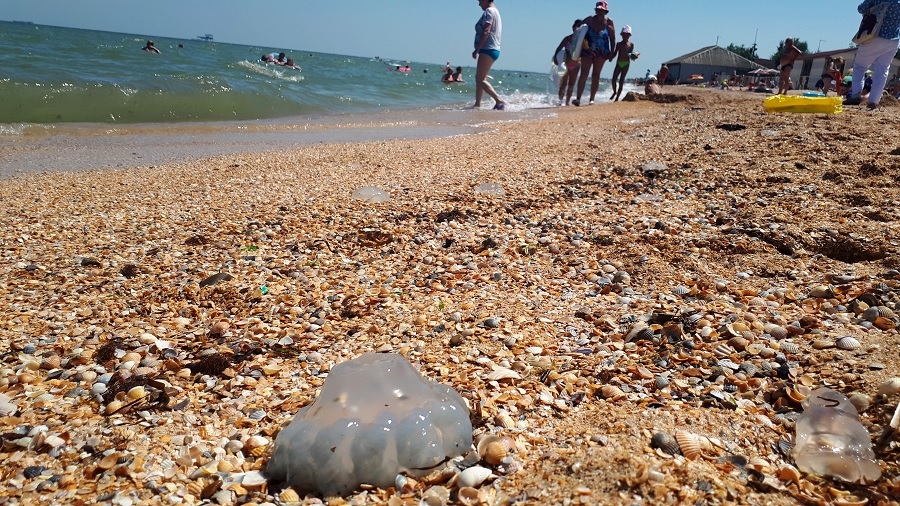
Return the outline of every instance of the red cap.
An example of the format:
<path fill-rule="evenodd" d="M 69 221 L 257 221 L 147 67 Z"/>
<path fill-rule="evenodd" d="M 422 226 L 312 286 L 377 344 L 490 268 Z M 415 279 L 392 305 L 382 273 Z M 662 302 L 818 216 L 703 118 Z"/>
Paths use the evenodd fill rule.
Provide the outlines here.
<path fill-rule="evenodd" d="M 605 1 L 598 1 L 595 7 L 595 9 L 600 9 L 604 10 L 608 12 L 609 10 L 608 3 Z"/>

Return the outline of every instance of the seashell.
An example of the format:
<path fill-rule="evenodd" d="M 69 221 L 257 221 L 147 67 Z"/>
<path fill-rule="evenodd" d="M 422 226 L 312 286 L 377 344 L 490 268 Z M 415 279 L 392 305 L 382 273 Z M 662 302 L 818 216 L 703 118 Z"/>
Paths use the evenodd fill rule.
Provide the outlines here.
<path fill-rule="evenodd" d="M 502 411 L 496 415 L 495 419 L 498 425 L 505 428 L 509 429 L 516 428 L 516 423 L 514 419 L 510 416 L 508 412 Z"/>
<path fill-rule="evenodd" d="M 92 395 L 101 395 L 107 391 L 108 387 L 103 383 L 94 383 L 91 388 L 90 391 Z"/>
<path fill-rule="evenodd" d="M 777 471 L 776 475 L 779 480 L 784 481 L 795 483 L 799 482 L 800 476 L 800 472 L 794 466 L 787 464 L 782 464 Z"/>
<path fill-rule="evenodd" d="M 691 290 L 691 289 L 687 287 L 682 285 L 677 285 L 673 290 L 673 294 L 680 296 L 686 295 L 690 294 Z"/>
<path fill-rule="evenodd" d="M 13 415 L 17 410 L 16 406 L 9 402 L 0 402 L 0 417 L 4 417 Z"/>
<path fill-rule="evenodd" d="M 791 354 L 796 354 L 800 352 L 800 347 L 797 343 L 786 341 L 780 343 L 780 348 L 783 352 Z"/>
<path fill-rule="evenodd" d="M 278 495 L 282 502 L 289 503 L 299 502 L 300 498 L 299 494 L 292 488 L 287 488 Z"/>
<path fill-rule="evenodd" d="M 613 401 L 621 399 L 627 395 L 618 386 L 612 385 L 603 385 L 600 390 L 601 396 L 605 399 Z"/>
<path fill-rule="evenodd" d="M 744 351 L 749 344 L 751 344 L 749 340 L 742 336 L 738 336 L 732 338 L 728 340 L 728 345 L 729 345 L 736 350 L 740 351 Z"/>
<path fill-rule="evenodd" d="M 827 339 L 819 338 L 821 339 L 815 339 L 812 343 L 812 347 L 817 350 L 833 348 L 835 346 L 835 342 Z"/>
<path fill-rule="evenodd" d="M 745 348 L 746 353 L 752 356 L 759 355 L 762 350 L 766 348 L 766 344 L 759 342 L 751 343 Z"/>
<path fill-rule="evenodd" d="M 658 432 L 651 437 L 651 447 L 654 448 L 659 449 L 670 455 L 676 455 L 680 453 L 680 448 L 676 439 L 668 433 Z"/>
<path fill-rule="evenodd" d="M 269 439 L 263 436 L 255 435 L 248 438 L 246 442 L 244 443 L 244 447 L 250 450 L 255 448 L 264 447 L 270 443 Z"/>
<path fill-rule="evenodd" d="M 721 463 L 729 463 L 735 466 L 740 468 L 744 468 L 749 463 L 749 459 L 747 457 L 740 455 L 727 455 L 717 459 Z"/>
<path fill-rule="evenodd" d="M 786 392 L 787 396 L 796 402 L 801 402 L 808 398 L 812 391 L 811 388 L 805 385 L 798 384 L 791 387 L 786 388 Z"/>
<path fill-rule="evenodd" d="M 494 370 L 486 375 L 486 379 L 490 381 L 498 381 L 506 379 L 521 379 L 521 376 L 514 370 L 502 367 L 495 366 Z"/>
<path fill-rule="evenodd" d="M 40 367 L 41 369 L 48 370 L 59 368 L 61 363 L 61 358 L 57 355 L 52 355 L 41 360 Z"/>
<path fill-rule="evenodd" d="M 669 376 L 659 375 L 655 377 L 655 385 L 657 389 L 661 390 L 666 388 L 670 385 L 670 381 Z"/>
<path fill-rule="evenodd" d="M 833 503 L 837 506 L 862 506 L 868 504 L 868 498 L 866 498 L 851 494 L 845 493 L 835 498 Z"/>
<path fill-rule="evenodd" d="M 831 287 L 827 285 L 819 285 L 810 289 L 809 296 L 811 298 L 831 298 L 835 295 Z"/>
<path fill-rule="evenodd" d="M 235 470 L 236 466 L 227 460 L 219 460 L 217 467 L 218 472 L 223 473 L 229 473 Z"/>
<path fill-rule="evenodd" d="M 98 463 L 98 467 L 102 469 L 107 470 L 111 469 L 117 465 L 120 454 L 116 452 L 113 452 L 103 457 Z"/>
<path fill-rule="evenodd" d="M 879 311 L 877 306 L 875 307 L 869 307 L 864 310 L 860 316 L 860 318 L 866 321 L 870 322 L 874 322 L 880 315 Z"/>
<path fill-rule="evenodd" d="M 493 434 L 488 434 L 479 439 L 477 446 L 478 453 L 485 462 L 493 466 L 498 465 L 509 455 L 510 447 L 505 439 Z"/>
<path fill-rule="evenodd" d="M 717 360 L 717 365 L 722 368 L 726 368 L 732 371 L 736 371 L 740 369 L 740 366 L 733 361 L 729 359 L 723 359 L 718 361 Z M 727 370 L 723 372 L 728 373 Z"/>
<path fill-rule="evenodd" d="M 654 331 L 647 326 L 645 322 L 635 322 L 629 329 L 624 338 L 625 343 L 640 340 L 653 340 L 654 336 Z"/>
<path fill-rule="evenodd" d="M 751 377 L 755 376 L 761 372 L 758 366 L 751 362 L 744 362 L 740 364 L 739 370 L 744 372 L 747 376 Z"/>
<path fill-rule="evenodd" d="M 104 412 L 106 415 L 110 415 L 114 414 L 124 407 L 124 403 L 118 400 L 112 400 L 107 404 Z"/>
<path fill-rule="evenodd" d="M 139 353 L 133 352 L 128 352 L 121 358 L 120 363 L 123 364 L 129 362 L 134 362 L 132 363 L 137 364 L 141 361 L 142 357 Z"/>
<path fill-rule="evenodd" d="M 456 485 L 461 488 L 466 487 L 478 487 L 493 475 L 490 469 L 477 465 L 468 468 L 459 473 L 456 477 L 455 480 Z"/>
<path fill-rule="evenodd" d="M 677 442 L 680 451 L 687 459 L 692 460 L 701 454 L 701 449 L 699 439 L 697 435 L 683 430 L 677 430 L 674 437 Z"/>
<path fill-rule="evenodd" d="M 243 474 L 243 476 L 240 482 L 241 485 L 246 488 L 257 488 L 262 486 L 266 484 L 268 480 L 266 478 L 261 472 L 257 471 L 251 471 Z"/>
<path fill-rule="evenodd" d="M 900 393 L 900 377 L 894 377 L 888 379 L 884 381 L 879 385 L 877 393 L 880 395 L 884 395 L 888 396 Z"/>
<path fill-rule="evenodd" d="M 132 400 L 136 400 L 141 399 L 147 395 L 146 389 L 142 386 L 135 386 L 128 391 L 126 395 L 127 395 L 128 399 Z"/>
<path fill-rule="evenodd" d="M 716 356 L 722 358 L 729 357 L 736 352 L 732 347 L 724 343 L 720 343 L 714 348 L 713 352 Z"/>
<path fill-rule="evenodd" d="M 874 326 L 882 330 L 890 330 L 896 328 L 897 324 L 893 319 L 880 316 L 873 321 Z"/>
<path fill-rule="evenodd" d="M 896 313 L 890 308 L 886 306 L 877 306 L 877 311 L 881 317 L 892 319 L 897 317 Z"/>
<path fill-rule="evenodd" d="M 420 505 L 423 506 L 446 506 L 450 497 L 450 491 L 445 487 L 438 485 L 434 485 L 425 491 L 422 495 Z"/>
<path fill-rule="evenodd" d="M 774 339 L 779 340 L 786 338 L 788 335 L 788 331 L 786 328 L 779 325 L 773 324 L 764 324 L 764 331 L 768 334 Z"/>
<path fill-rule="evenodd" d="M 845 350 L 854 350 L 859 349 L 861 345 L 857 339 L 851 336 L 845 336 L 837 339 L 834 344 L 839 348 Z"/>
<path fill-rule="evenodd" d="M 86 383 L 93 383 L 96 379 L 98 375 L 95 371 L 91 370 L 87 370 L 80 373 L 75 377 L 80 377 L 79 381 L 82 381 Z"/>
<path fill-rule="evenodd" d="M 861 393 L 853 393 L 849 398 L 850 403 L 854 405 L 857 410 L 857 412 L 861 413 L 867 410 L 871 406 L 872 400 L 871 396 Z"/>
<path fill-rule="evenodd" d="M 479 491 L 472 487 L 461 487 L 457 492 L 457 499 L 460 504 L 464 506 L 476 506 L 481 503 L 479 496 Z"/>

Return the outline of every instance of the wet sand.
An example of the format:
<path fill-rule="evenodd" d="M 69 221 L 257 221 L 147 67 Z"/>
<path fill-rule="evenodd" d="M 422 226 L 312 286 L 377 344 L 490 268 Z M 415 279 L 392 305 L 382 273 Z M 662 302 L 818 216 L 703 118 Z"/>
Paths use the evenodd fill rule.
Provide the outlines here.
<path fill-rule="evenodd" d="M 879 385 L 900 373 L 898 318 L 888 311 L 900 304 L 898 167 L 900 110 L 892 100 L 873 113 L 856 107 L 837 115 L 764 114 L 760 94 L 667 87 L 668 103 L 641 101 L 557 109 L 557 118 L 490 125 L 490 130 L 454 137 L 299 146 L 280 152 L 229 154 L 160 165 L 21 174 L 0 181 L 2 263 L 0 267 L 0 429 L 4 467 L 0 495 L 10 503 L 198 504 L 204 498 L 223 504 L 291 502 L 294 491 L 256 481 L 279 428 L 314 398 L 332 365 L 370 351 L 403 353 L 426 377 L 454 386 L 471 406 L 476 436 L 492 431 L 516 441 L 508 460 L 477 490 L 482 504 L 779 504 L 895 501 L 900 489 L 897 441 L 876 450 L 883 477 L 871 486 L 850 484 L 795 471 L 787 446 L 802 398 L 818 385 L 869 398 L 861 420 L 876 441 L 897 407 L 898 395 L 878 396 Z M 458 492 L 445 476 L 410 482 L 403 491 L 368 489 L 345 499 L 351 504 L 416 504 L 431 485 Z M 669 453 L 650 444 L 656 433 L 697 437 L 706 446 L 698 456 L 680 444 Z M 351 198 L 353 190 L 372 185 L 392 193 L 392 201 L 376 205 Z M 864 318 L 861 303 L 884 308 L 882 320 Z M 498 183 L 502 195 L 476 193 L 481 183 Z M 860 347 L 838 348 L 835 341 L 852 335 Z"/>

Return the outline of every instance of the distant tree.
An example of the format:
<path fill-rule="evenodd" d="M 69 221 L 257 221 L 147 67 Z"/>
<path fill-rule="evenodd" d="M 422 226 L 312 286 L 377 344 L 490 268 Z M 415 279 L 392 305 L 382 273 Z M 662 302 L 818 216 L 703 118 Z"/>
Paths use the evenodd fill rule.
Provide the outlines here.
<path fill-rule="evenodd" d="M 785 44 L 784 40 L 779 41 L 776 51 L 770 58 L 777 63 L 780 59 L 785 50 Z M 794 42 L 794 46 L 798 48 L 803 54 L 808 54 L 808 43 L 797 38 L 793 38 Z"/>
<path fill-rule="evenodd" d="M 752 61 L 757 59 L 758 57 L 756 50 L 756 43 L 749 47 L 742 45 L 729 44 L 726 49 L 743 57 Z"/>

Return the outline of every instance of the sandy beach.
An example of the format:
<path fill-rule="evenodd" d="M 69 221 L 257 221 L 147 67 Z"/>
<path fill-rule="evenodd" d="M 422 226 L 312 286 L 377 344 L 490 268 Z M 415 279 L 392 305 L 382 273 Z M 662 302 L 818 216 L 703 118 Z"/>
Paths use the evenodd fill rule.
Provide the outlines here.
<path fill-rule="evenodd" d="M 896 504 L 900 493 L 900 436 L 875 449 L 883 475 L 874 485 L 851 484 L 795 470 L 789 445 L 803 397 L 823 385 L 853 396 L 874 443 L 886 432 L 900 395 L 877 392 L 900 373 L 900 309 L 900 195 L 898 188 L 900 106 L 886 98 L 875 112 L 853 107 L 837 115 L 765 114 L 762 95 L 678 87 L 662 104 L 644 100 L 558 110 L 556 118 L 493 124 L 489 131 L 449 138 L 317 144 L 281 152 L 234 154 L 161 165 L 20 175 L 0 180 L 0 301 L 0 462 L 0 504 L 321 504 L 323 499 L 260 480 L 276 434 L 300 408 L 313 401 L 333 365 L 371 351 L 401 353 L 427 377 L 455 387 L 470 406 L 476 436 L 493 432 L 512 441 L 507 461 L 477 488 L 475 504 L 864 504 Z M 444 487 L 456 505 L 458 488 L 443 474 L 409 482 L 402 490 L 369 488 L 327 504 L 416 505 L 430 487 Z M 353 191 L 369 185 L 390 192 L 390 202 L 374 203 L 352 198 Z M 680 440 L 670 452 L 651 443 L 659 432 Z M 691 437 L 702 449 L 695 453 L 684 445 Z M 478 192 L 486 182 L 503 192 Z"/>

